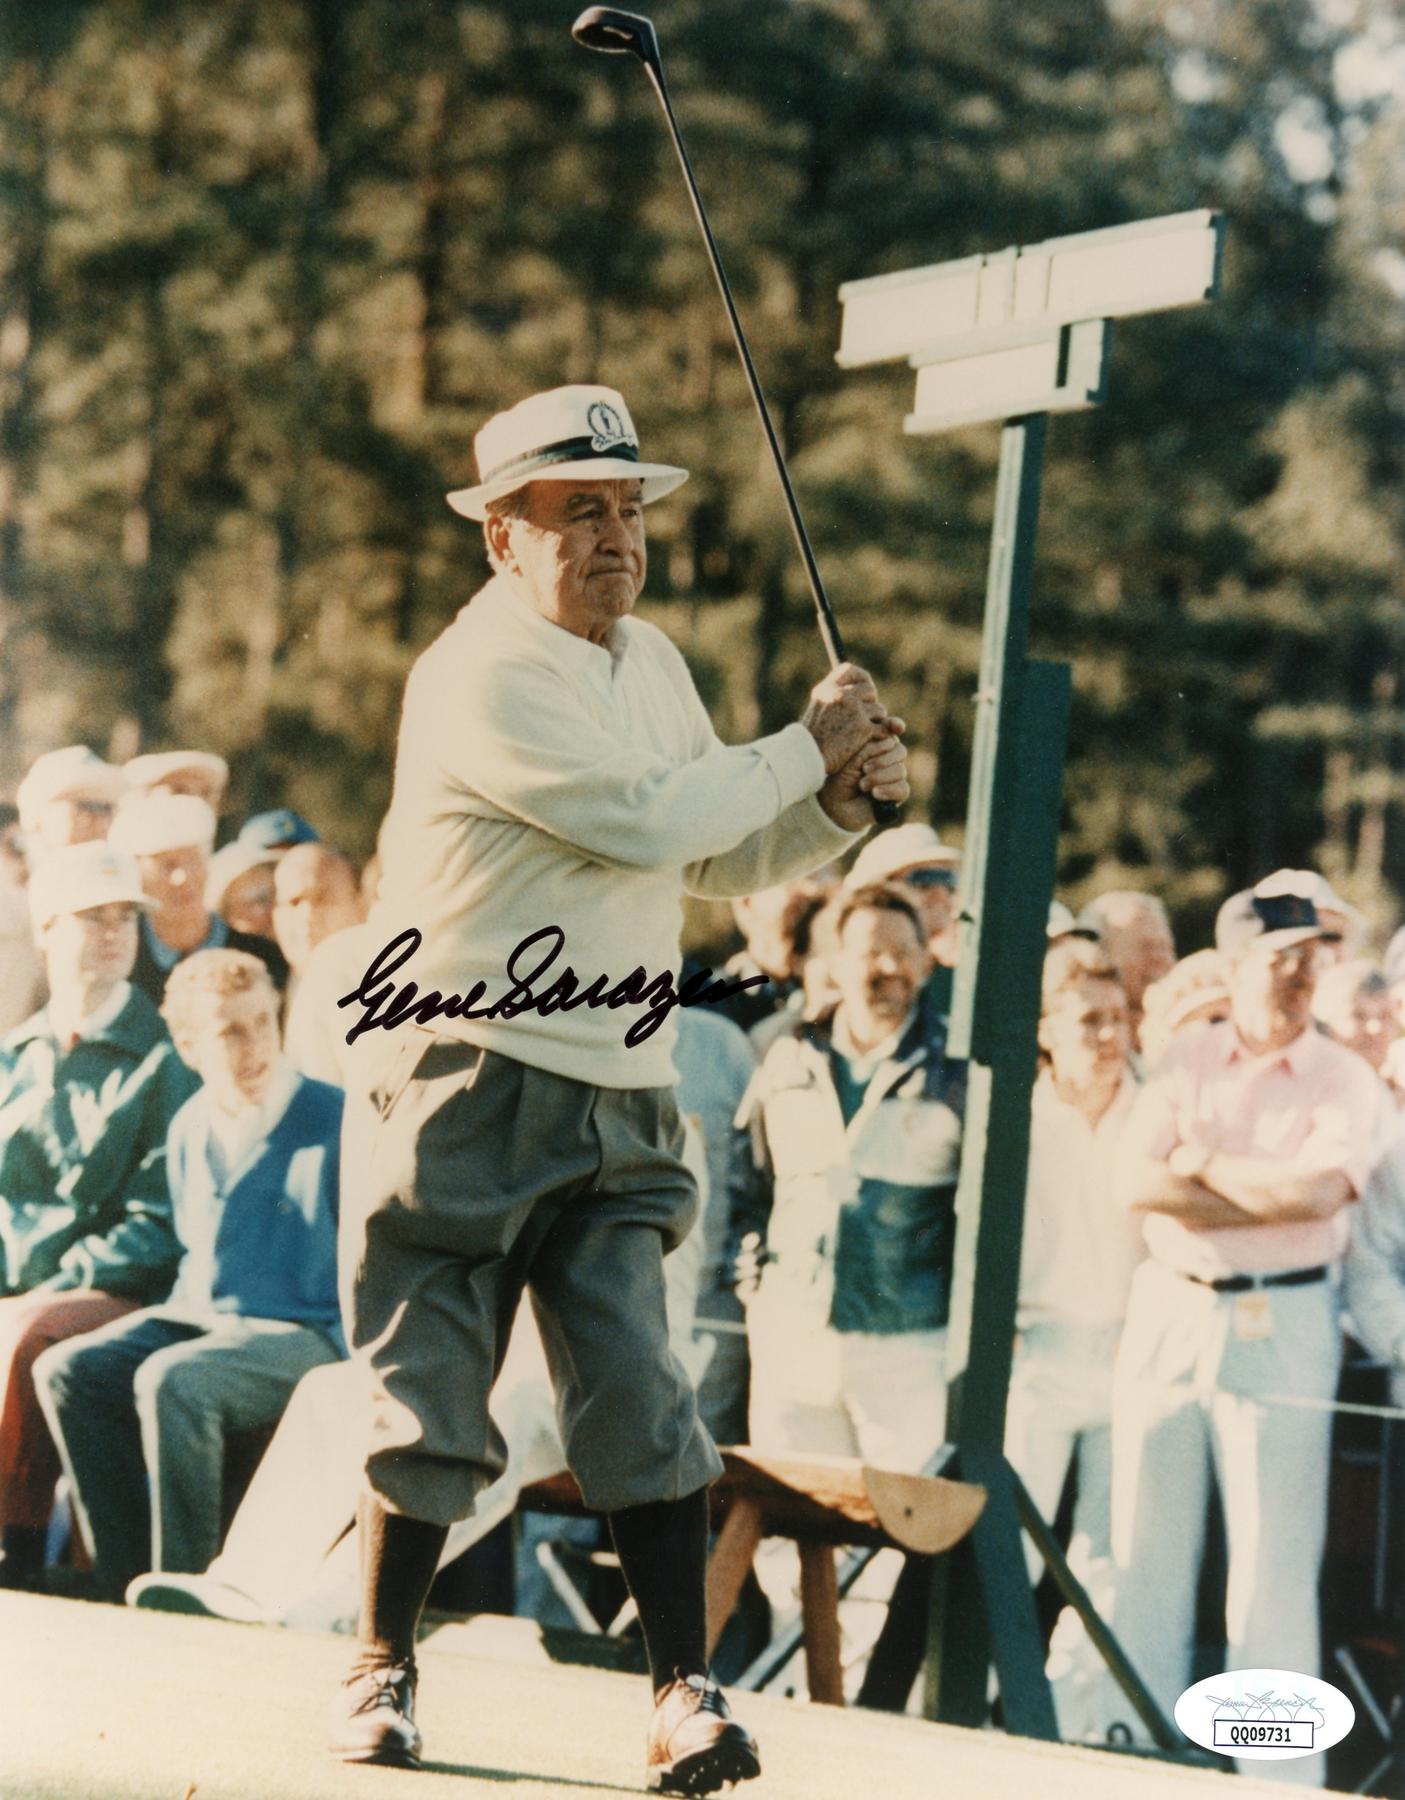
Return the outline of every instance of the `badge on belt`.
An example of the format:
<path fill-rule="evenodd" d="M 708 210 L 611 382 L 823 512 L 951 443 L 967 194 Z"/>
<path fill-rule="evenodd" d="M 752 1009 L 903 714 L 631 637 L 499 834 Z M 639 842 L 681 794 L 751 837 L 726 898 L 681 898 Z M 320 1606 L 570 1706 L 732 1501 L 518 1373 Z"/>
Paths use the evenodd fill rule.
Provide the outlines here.
<path fill-rule="evenodd" d="M 1242 1341 L 1257 1341 L 1270 1339 L 1273 1334 L 1272 1298 L 1262 1288 L 1234 1294 L 1233 1327 L 1235 1339 Z"/>

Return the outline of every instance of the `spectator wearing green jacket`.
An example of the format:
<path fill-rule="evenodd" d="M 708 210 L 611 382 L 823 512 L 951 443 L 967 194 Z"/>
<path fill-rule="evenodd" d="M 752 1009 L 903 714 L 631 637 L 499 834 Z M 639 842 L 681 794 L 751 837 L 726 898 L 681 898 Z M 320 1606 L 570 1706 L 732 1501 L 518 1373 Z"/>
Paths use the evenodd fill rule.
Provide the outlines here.
<path fill-rule="evenodd" d="M 877 1468 L 917 1472 L 941 1443 L 947 1402 L 945 1354 L 964 1105 L 965 1064 L 947 1056 L 945 1019 L 922 1000 L 932 963 L 926 922 L 904 887 L 880 884 L 843 892 L 834 903 L 829 972 L 840 999 L 829 1021 L 807 1023 L 771 1044 L 739 1110 L 739 1123 L 751 1129 L 759 1178 L 752 1192 L 733 1200 L 737 1285 L 746 1307 L 751 1368 L 750 1442 L 778 1454 L 858 1456 Z"/>
<path fill-rule="evenodd" d="M 139 909 L 146 905 L 135 861 L 98 841 L 58 849 L 44 859 L 31 884 L 31 905 L 51 993 L 49 1005 L 0 1040 L 0 1553 L 0 1587 L 38 1586 L 59 1462 L 35 1394 L 31 1368 L 42 1350 L 166 1297 L 179 1259 L 165 1169 L 167 1127 L 197 1083 L 176 1052 L 158 1011 L 128 980 L 136 958 Z"/>

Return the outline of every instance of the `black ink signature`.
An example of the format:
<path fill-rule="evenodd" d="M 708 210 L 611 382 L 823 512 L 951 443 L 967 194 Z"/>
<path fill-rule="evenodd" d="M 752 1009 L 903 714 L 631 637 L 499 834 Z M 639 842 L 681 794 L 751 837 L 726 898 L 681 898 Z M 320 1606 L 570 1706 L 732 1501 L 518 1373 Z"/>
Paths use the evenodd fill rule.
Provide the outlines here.
<path fill-rule="evenodd" d="M 391 1030 L 411 1019 L 425 1025 L 435 1018 L 508 1019 L 532 1010 L 542 1017 L 584 1006 L 590 1009 L 640 1004 L 649 1010 L 624 1033 L 624 1043 L 632 1048 L 653 1034 L 674 1007 L 717 1004 L 768 982 L 764 975 L 729 981 L 722 977 L 713 982 L 711 968 L 698 970 L 675 988 L 671 972 L 650 976 L 641 965 L 613 984 L 602 974 L 581 989 L 575 970 L 568 964 L 539 995 L 529 985 L 548 970 L 564 946 L 565 934 L 559 926 L 545 926 L 523 939 L 510 954 L 505 971 L 514 984 L 494 1003 L 480 1007 L 486 984 L 479 979 L 466 994 L 444 996 L 437 989 L 421 996 L 414 980 L 396 987 L 390 979 L 421 945 L 423 933 L 412 927 L 400 933 L 374 957 L 354 991 L 337 1000 L 339 1008 L 359 1004 L 363 1014 L 345 1035 L 348 1045 L 371 1028 Z M 534 967 L 519 972 L 519 959 L 543 942 L 550 944 Z"/>

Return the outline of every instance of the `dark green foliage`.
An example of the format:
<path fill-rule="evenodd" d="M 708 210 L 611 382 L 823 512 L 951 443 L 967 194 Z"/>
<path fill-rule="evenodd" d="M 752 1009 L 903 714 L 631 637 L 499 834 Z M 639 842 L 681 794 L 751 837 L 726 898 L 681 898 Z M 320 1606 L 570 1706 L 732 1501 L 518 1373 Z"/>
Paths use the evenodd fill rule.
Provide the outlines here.
<path fill-rule="evenodd" d="M 289 800 L 366 854 L 386 799 L 404 670 L 481 579 L 481 546 L 441 497 L 471 476 L 471 436 L 488 412 L 537 386 L 598 377 L 626 391 L 652 451 L 692 467 L 693 481 L 651 515 L 650 613 L 686 648 L 724 734 L 741 738 L 791 718 L 823 665 L 797 561 L 677 170 L 641 71 L 572 46 L 573 0 L 230 0 L 96 0 L 9 9 L 0 49 L 0 779 L 10 786 L 38 750 L 80 739 L 116 754 L 190 740 L 231 756 L 237 805 Z M 1344 36 L 1310 0 L 946 0 L 660 0 L 654 13 L 680 118 L 830 588 L 853 647 L 912 726 L 919 810 L 960 829 L 994 467 L 995 429 L 905 440 L 906 370 L 841 375 L 833 361 L 841 280 L 1203 204 L 1229 214 L 1226 296 L 1215 309 L 1130 322 L 1119 332 L 1107 407 L 1053 424 L 1037 571 L 1034 649 L 1076 665 L 1062 876 L 1071 893 L 1114 882 L 1160 889 L 1195 932 L 1226 887 L 1276 864 L 1316 861 L 1384 917 L 1405 877 L 1400 694 L 1405 197 L 1402 107 L 1353 96 L 1332 75 Z M 1320 174 L 1297 180 L 1280 146 L 1295 121 L 1326 151 Z M 1396 14 L 1363 4 L 1357 26 L 1390 35 Z"/>

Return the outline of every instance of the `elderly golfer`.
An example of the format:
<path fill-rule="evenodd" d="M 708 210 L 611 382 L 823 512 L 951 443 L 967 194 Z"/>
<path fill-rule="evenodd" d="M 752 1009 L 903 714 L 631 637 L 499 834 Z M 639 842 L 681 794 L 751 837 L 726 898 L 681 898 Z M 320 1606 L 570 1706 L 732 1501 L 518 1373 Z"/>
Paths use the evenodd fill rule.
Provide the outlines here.
<path fill-rule="evenodd" d="M 677 974 L 681 894 L 736 897 L 831 861 L 871 822 L 869 798 L 906 798 L 905 753 L 866 673 L 846 664 L 824 678 L 799 721 L 744 747 L 719 743 L 680 654 L 660 631 L 631 617 L 647 569 L 643 508 L 684 481 L 685 470 L 642 461 L 625 401 L 609 387 L 573 386 L 535 395 L 489 421 L 475 440 L 480 485 L 448 496 L 456 512 L 483 522 L 494 576 L 420 658 L 407 682 L 380 896 L 367 930 L 378 947 L 410 931 L 415 951 L 395 979 L 451 1001 L 431 1028 L 388 1028 L 369 1096 L 348 1097 L 343 1283 L 349 1338 L 371 1373 L 373 1420 L 360 1522 L 365 1580 L 359 1654 L 336 1707 L 332 1748 L 347 1761 L 416 1763 L 421 1742 L 412 1718 L 415 1627 L 448 1529 L 501 1467 L 502 1447 L 485 1405 L 523 1287 L 530 1290 L 552 1374 L 566 1455 L 589 1505 L 606 1513 L 643 1629 L 656 1699 L 646 1758 L 652 1787 L 700 1794 L 759 1773 L 756 1747 L 708 1676 L 705 1634 L 706 1487 L 721 1470 L 686 1377 L 668 1350 L 661 1258 L 685 1236 L 697 1204 L 673 1092 L 672 1013 L 630 1036 L 649 1009 L 639 996 Z"/>

